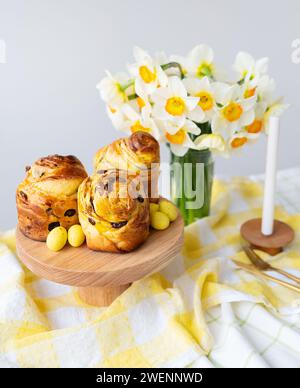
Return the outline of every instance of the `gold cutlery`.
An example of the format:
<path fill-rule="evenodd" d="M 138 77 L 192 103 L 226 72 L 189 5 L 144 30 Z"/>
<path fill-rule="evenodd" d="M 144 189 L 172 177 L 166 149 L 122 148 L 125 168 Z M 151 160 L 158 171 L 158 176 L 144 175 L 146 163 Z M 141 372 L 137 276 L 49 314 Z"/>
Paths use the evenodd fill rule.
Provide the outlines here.
<path fill-rule="evenodd" d="M 281 269 L 274 267 L 270 264 L 262 259 L 252 248 L 245 246 L 243 249 L 249 259 L 255 267 L 262 271 L 273 271 L 278 273 L 290 279 L 299 284 L 300 284 L 300 278 L 285 271 Z"/>
<path fill-rule="evenodd" d="M 251 265 L 242 263 L 238 261 L 234 261 L 235 264 L 239 267 L 243 269 L 248 272 L 258 276 L 262 278 L 262 279 L 269 280 L 287 288 L 296 292 L 300 292 L 300 287 L 297 286 L 286 282 L 276 278 L 261 271 L 255 267 Z"/>

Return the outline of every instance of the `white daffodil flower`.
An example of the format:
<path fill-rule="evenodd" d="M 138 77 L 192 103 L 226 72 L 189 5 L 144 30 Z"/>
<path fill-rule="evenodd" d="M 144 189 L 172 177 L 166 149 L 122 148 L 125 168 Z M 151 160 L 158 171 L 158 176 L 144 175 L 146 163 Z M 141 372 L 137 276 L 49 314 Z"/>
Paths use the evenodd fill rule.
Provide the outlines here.
<path fill-rule="evenodd" d="M 252 123 L 246 126 L 245 129 L 246 132 L 251 135 L 259 135 L 263 130 L 264 132 L 264 115 L 266 111 L 267 107 L 266 103 L 264 102 L 260 102 L 255 105 L 255 110 L 254 108 L 255 113 L 255 117 Z"/>
<path fill-rule="evenodd" d="M 202 44 L 197 46 L 191 50 L 187 57 L 186 64 L 186 70 L 188 74 L 197 77 L 201 78 L 206 76 L 212 78 L 214 78 L 216 71 L 215 66 L 213 62 L 214 56 L 213 50 L 207 46 Z"/>
<path fill-rule="evenodd" d="M 188 77 L 183 80 L 183 82 L 189 95 L 200 98 L 195 111 L 199 110 L 199 115 L 203 114 L 203 119 L 200 123 L 206 122 L 212 119 L 214 112 L 217 107 L 213 88 L 209 78 L 208 77 L 204 77 L 201 79 L 193 77 Z"/>
<path fill-rule="evenodd" d="M 175 134 L 178 130 L 178 129 L 183 127 L 187 118 L 196 122 L 201 122 L 204 117 L 203 111 L 195 110 L 199 101 L 199 97 L 189 97 L 182 81 L 178 77 L 174 76 L 169 78 L 169 82 L 167 87 L 160 87 L 150 96 L 154 104 L 153 109 L 153 118 L 166 122 L 168 127 L 167 131 L 171 134 Z"/>
<path fill-rule="evenodd" d="M 107 76 L 100 81 L 97 86 L 96 86 L 100 93 L 101 98 L 105 101 L 107 105 L 113 109 L 117 109 L 123 104 L 127 101 L 127 97 L 126 92 L 123 85 L 127 85 L 129 81 L 128 75 L 124 73 L 119 73 L 114 76 L 112 76 L 110 72 L 106 71 Z"/>
<path fill-rule="evenodd" d="M 242 128 L 252 123 L 255 117 L 254 108 L 256 100 L 256 96 L 245 99 L 243 95 L 243 88 L 236 84 L 231 86 L 221 83 L 214 83 L 213 88 L 218 107 L 218 113 L 213 116 L 211 124 L 213 133 L 223 134 L 224 137 L 231 136 Z"/>
<path fill-rule="evenodd" d="M 244 98 L 250 98 L 254 96 L 257 96 L 259 100 L 263 99 L 269 101 L 273 96 L 275 88 L 275 84 L 274 80 L 264 73 L 267 71 L 267 64 L 268 58 L 264 58 L 253 64 L 253 68 L 251 71 L 251 66 L 246 74 L 244 70 L 245 77 L 240 80 L 240 83 L 243 87 L 244 93 L 243 91 Z M 239 78 L 243 75 L 239 74 Z M 253 61 L 255 60 L 251 57 Z"/>
<path fill-rule="evenodd" d="M 165 128 L 164 133 L 165 139 L 170 145 L 170 147 L 173 153 L 178 156 L 184 156 L 189 149 L 197 149 L 189 134 L 195 135 L 196 136 L 200 134 L 201 132 L 200 128 L 193 122 L 189 120 L 186 120 L 183 126 L 178 128 L 176 132 L 171 134 L 171 133 L 167 131 L 168 127 L 165 122 Z"/>
<path fill-rule="evenodd" d="M 209 149 L 218 153 L 224 153 L 226 149 L 226 145 L 224 140 L 223 137 L 217 134 L 204 134 L 202 135 L 201 135 L 195 139 L 194 143 L 197 149 L 201 150 L 208 149 Z"/>
<path fill-rule="evenodd" d="M 265 57 L 260 59 L 256 61 L 251 55 L 245 52 L 239 52 L 236 57 L 234 65 L 234 69 L 236 70 L 238 74 L 239 80 L 246 80 L 252 83 L 252 88 L 257 85 L 259 78 L 263 75 L 267 73 L 268 69 L 268 63 L 269 59 Z"/>
<path fill-rule="evenodd" d="M 113 124 L 117 129 L 130 133 L 141 131 L 149 132 L 159 141 L 169 143 L 173 153 L 182 157 L 189 149 L 201 150 L 208 149 L 228 157 L 231 152 L 239 150 L 256 139 L 263 133 L 268 133 L 270 117 L 281 115 L 288 106 L 280 100 L 274 100 L 275 82 L 267 73 L 268 67 L 268 58 L 256 60 L 247 52 L 239 52 L 235 60 L 234 67 L 238 74 L 234 84 L 220 73 L 220 69 L 215 67 L 213 50 L 205 45 L 197 45 L 186 57 L 175 55 L 167 57 L 165 53 L 159 52 L 152 56 L 138 47 L 134 48 L 135 63 L 128 66 L 130 76 L 120 73 L 114 76 L 107 72 L 107 76 L 97 85 L 101 96 L 107 105 L 107 112 Z M 205 133 L 201 134 L 200 124 L 205 125 Z"/>
<path fill-rule="evenodd" d="M 138 122 L 140 115 L 143 119 L 143 123 L 145 123 L 147 113 L 150 118 L 150 114 L 147 112 L 151 112 L 151 106 L 146 96 L 142 99 L 143 98 L 139 97 L 131 100 L 127 99 L 123 104 L 116 108 L 114 108 L 111 106 L 107 105 L 106 108 L 107 113 L 113 124 L 116 129 L 130 133 L 129 129 L 133 124 Z M 132 96 L 132 91 L 128 94 Z"/>
<path fill-rule="evenodd" d="M 261 77 L 258 83 L 257 88 L 257 92 L 258 98 L 260 102 L 263 101 L 268 105 L 272 104 L 276 87 L 274 79 L 270 78 L 270 77 L 266 75 Z"/>
<path fill-rule="evenodd" d="M 141 114 L 143 109 L 147 108 L 148 111 L 151 110 L 151 104 L 149 98 L 149 96 L 144 92 L 146 91 L 141 92 L 138 96 L 135 92 L 134 87 L 133 85 L 133 90 L 129 93 L 127 94 L 129 95 L 128 100 L 126 104 L 128 105 L 138 113 Z"/>
<path fill-rule="evenodd" d="M 106 109 L 106 111 L 113 125 L 117 130 L 121 130 L 123 129 L 124 121 L 124 115 L 121 108 L 116 109 L 108 106 L 107 104 Z"/>
<path fill-rule="evenodd" d="M 149 95 L 155 91 L 158 86 L 162 86 L 163 87 L 167 85 L 168 80 L 167 76 L 162 69 L 158 59 L 156 60 L 152 59 L 150 55 L 145 51 L 139 48 L 140 47 L 135 47 L 133 52 L 136 63 L 132 65 L 128 65 L 129 71 L 135 79 L 135 91 L 138 96 L 145 94 Z"/>
<path fill-rule="evenodd" d="M 120 129 L 125 132 L 130 134 L 139 131 L 141 131 L 149 133 L 157 139 L 161 136 L 158 128 L 155 122 L 151 117 L 151 108 L 149 104 L 142 109 L 141 113 L 137 113 L 135 109 L 132 108 L 129 104 L 125 104 L 122 108 L 123 117 L 123 121 Z"/>
<path fill-rule="evenodd" d="M 245 131 L 241 131 L 236 133 L 229 139 L 229 143 L 228 145 L 230 150 L 233 151 L 237 151 L 241 149 L 252 140 L 254 140 L 258 137 L 257 136 L 249 134 L 249 133 Z"/>
<path fill-rule="evenodd" d="M 271 103 L 267 108 L 265 113 L 263 117 L 263 126 L 264 130 L 268 135 L 269 131 L 269 127 L 270 117 L 273 116 L 279 117 L 280 116 L 289 108 L 289 105 L 283 103 L 281 98 Z"/>
<path fill-rule="evenodd" d="M 284 112 L 290 106 L 287 104 L 283 104 L 281 99 L 277 99 L 279 100 L 274 101 L 268 106 L 266 102 L 262 101 L 255 105 L 255 118 L 253 122 L 249 125 L 245 127 L 245 131 L 253 138 L 258 137 L 261 132 L 268 134 L 270 117 L 273 116 L 281 116 Z"/>
<path fill-rule="evenodd" d="M 259 80 L 255 80 L 255 82 L 245 79 L 242 83 L 241 85 L 242 89 L 242 94 L 245 99 L 250 98 L 256 96 L 256 101 L 258 98 L 258 85 L 260 82 Z"/>

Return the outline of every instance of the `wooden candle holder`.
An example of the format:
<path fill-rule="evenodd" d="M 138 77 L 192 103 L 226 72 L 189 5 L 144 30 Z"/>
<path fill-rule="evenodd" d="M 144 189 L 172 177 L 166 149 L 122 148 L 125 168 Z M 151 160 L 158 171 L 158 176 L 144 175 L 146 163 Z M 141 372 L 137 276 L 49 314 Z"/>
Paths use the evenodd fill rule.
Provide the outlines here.
<path fill-rule="evenodd" d="M 261 250 L 273 256 L 281 252 L 282 252 L 283 248 L 293 241 L 295 237 L 295 233 L 291 227 L 285 223 L 277 220 L 274 221 L 274 229 L 273 234 L 269 236 L 263 235 L 261 231 L 262 219 L 258 219 L 260 218 L 250 220 L 243 224 L 240 231 L 243 238 L 250 244 L 252 248 Z"/>
<path fill-rule="evenodd" d="M 121 254 L 93 251 L 87 248 L 86 244 L 78 248 L 74 248 L 69 245 L 65 246 L 63 250 L 56 252 L 49 250 L 44 242 L 34 241 L 28 238 L 17 227 L 16 236 L 17 251 L 20 259 L 32 272 L 41 277 L 59 283 L 78 287 L 79 296 L 85 303 L 97 306 L 107 306 L 129 287 L 131 283 L 160 270 L 167 266 L 182 249 L 184 224 L 182 217 L 178 215 L 176 221 L 172 222 L 169 228 L 164 231 L 151 230 L 150 235 L 144 244 L 133 252 Z"/>

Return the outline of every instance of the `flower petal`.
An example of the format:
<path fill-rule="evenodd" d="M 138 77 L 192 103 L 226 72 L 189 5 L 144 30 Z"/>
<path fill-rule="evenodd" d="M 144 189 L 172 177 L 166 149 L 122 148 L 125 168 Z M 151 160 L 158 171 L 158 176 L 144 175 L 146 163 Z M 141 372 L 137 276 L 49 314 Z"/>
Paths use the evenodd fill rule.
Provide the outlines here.
<path fill-rule="evenodd" d="M 140 115 L 128 104 L 124 104 L 122 107 L 122 111 L 125 116 L 126 117 L 130 120 L 132 121 L 136 121 L 140 119 Z"/>
<path fill-rule="evenodd" d="M 194 143 L 198 150 L 209 149 L 216 151 L 223 152 L 225 151 L 225 144 L 224 140 L 221 135 L 213 134 L 203 134 L 198 137 L 194 142 Z"/>
<path fill-rule="evenodd" d="M 236 121 L 228 123 L 227 129 L 229 133 L 229 135 L 233 135 L 235 132 L 240 130 L 243 125 L 242 125 L 240 120 Z"/>
<path fill-rule="evenodd" d="M 222 129 L 221 128 L 226 126 L 226 123 L 224 119 L 218 113 L 213 116 L 211 124 L 212 130 L 214 132 L 218 132 Z"/>
<path fill-rule="evenodd" d="M 163 124 L 164 131 L 169 133 L 171 135 L 175 135 L 181 128 L 173 123 L 167 120 L 165 120 L 165 122 Z"/>
<path fill-rule="evenodd" d="M 255 96 L 245 99 L 240 103 L 242 106 L 244 111 L 248 111 L 254 108 L 254 106 L 257 100 L 257 96 L 255 94 Z"/>
<path fill-rule="evenodd" d="M 166 74 L 162 69 L 161 66 L 158 66 L 157 68 L 158 82 L 161 88 L 162 87 L 166 87 L 168 84 L 168 78 Z"/>
<path fill-rule="evenodd" d="M 192 66 L 196 66 L 198 67 L 201 63 L 205 62 L 209 64 L 212 63 L 214 56 L 213 51 L 209 46 L 202 44 L 197 46 L 192 49 L 188 56 L 190 60 L 190 62 Z"/>
<path fill-rule="evenodd" d="M 172 153 L 173 153 L 177 156 L 181 157 L 185 155 L 188 151 L 188 148 L 181 145 L 174 144 L 170 144 L 170 146 Z"/>
<path fill-rule="evenodd" d="M 239 52 L 236 57 L 236 59 L 234 65 L 234 69 L 242 75 L 243 75 L 244 72 L 249 72 L 254 66 L 255 61 L 254 60 L 252 56 L 249 53 L 245 52 Z"/>
<path fill-rule="evenodd" d="M 200 123 L 204 122 L 206 119 L 205 115 L 203 111 L 200 106 L 197 106 L 196 108 L 188 113 L 187 116 L 190 120 Z"/>
<path fill-rule="evenodd" d="M 228 95 L 230 90 L 230 86 L 228 84 L 221 82 L 213 82 L 211 86 L 214 95 L 217 102 L 223 105 L 226 105 L 229 101 L 230 100 Z"/>
<path fill-rule="evenodd" d="M 184 115 L 180 116 L 174 116 L 168 115 L 168 120 L 173 126 L 177 126 L 178 128 L 182 128 L 184 126 L 186 119 L 186 117 Z"/>
<path fill-rule="evenodd" d="M 182 81 L 177 77 L 175 76 L 173 76 L 169 78 L 169 88 L 173 96 L 178 96 L 183 98 L 187 97 L 187 92 Z"/>
<path fill-rule="evenodd" d="M 156 52 L 154 56 L 155 62 L 157 65 L 161 65 L 165 64 L 169 62 L 169 60 L 165 52 L 163 51 L 159 51 L 157 52 Z"/>
<path fill-rule="evenodd" d="M 169 115 L 164 108 L 164 107 L 158 104 L 155 104 L 153 108 L 153 112 L 152 112 L 154 117 L 160 120 L 168 120 L 169 116 Z"/>
<path fill-rule="evenodd" d="M 255 113 L 253 109 L 245 112 L 244 112 L 242 116 L 240 121 L 242 126 L 250 125 L 254 121 L 255 117 Z"/>
<path fill-rule="evenodd" d="M 200 89 L 201 91 L 201 83 L 200 85 L 201 80 L 198 78 L 189 76 L 183 79 L 183 83 L 187 91 L 190 95 L 194 95 L 199 92 Z"/>
<path fill-rule="evenodd" d="M 190 120 L 186 120 L 186 122 L 184 128 L 186 131 L 190 133 L 195 135 L 199 135 L 201 133 L 201 129 L 192 121 Z"/>
<path fill-rule="evenodd" d="M 195 109 L 196 108 L 199 101 L 199 97 L 187 97 L 183 100 L 185 100 L 186 108 L 187 106 L 188 111 L 191 111 Z"/>
<path fill-rule="evenodd" d="M 162 87 L 157 89 L 151 94 L 151 98 L 154 103 L 159 103 L 157 104 L 165 105 L 166 101 L 170 96 L 171 98 L 171 93 L 169 89 L 170 88 L 166 88 Z"/>
<path fill-rule="evenodd" d="M 148 90 L 145 84 L 140 78 L 136 78 L 135 83 L 135 93 L 139 96 L 144 99 L 146 97 L 144 96 L 148 96 Z"/>
<path fill-rule="evenodd" d="M 151 59 L 151 58 L 148 53 L 144 50 L 137 46 L 136 45 L 133 49 L 133 55 L 136 61 L 139 63 L 143 62 L 143 61 Z"/>
<path fill-rule="evenodd" d="M 255 71 L 260 74 L 264 74 L 267 73 L 268 69 L 269 58 L 265 57 L 258 60 L 257 61 L 255 65 Z"/>

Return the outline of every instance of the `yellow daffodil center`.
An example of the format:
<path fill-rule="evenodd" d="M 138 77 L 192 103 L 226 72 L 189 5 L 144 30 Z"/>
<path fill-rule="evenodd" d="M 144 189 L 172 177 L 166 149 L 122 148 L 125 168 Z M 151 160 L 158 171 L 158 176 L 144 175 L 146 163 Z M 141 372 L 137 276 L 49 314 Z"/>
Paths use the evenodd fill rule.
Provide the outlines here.
<path fill-rule="evenodd" d="M 226 106 L 223 110 L 224 117 L 230 122 L 233 122 L 239 120 L 243 113 L 243 109 L 241 105 L 235 102 L 232 102 Z"/>
<path fill-rule="evenodd" d="M 140 121 L 136 121 L 130 128 L 132 133 L 136 132 L 141 131 L 149 133 L 151 132 L 151 129 L 149 128 L 147 128 L 141 125 Z"/>
<path fill-rule="evenodd" d="M 239 137 L 241 138 L 236 138 L 232 140 L 231 144 L 232 148 L 237 148 L 241 147 L 247 143 L 248 139 L 245 137 Z"/>
<path fill-rule="evenodd" d="M 146 105 L 144 101 L 141 97 L 138 97 L 137 99 L 137 103 L 140 109 L 141 109 Z"/>
<path fill-rule="evenodd" d="M 253 123 L 246 127 L 247 132 L 253 134 L 261 132 L 263 123 L 262 124 L 262 120 L 259 120 L 257 119 L 253 121 Z"/>
<path fill-rule="evenodd" d="M 203 77 L 207 76 L 208 77 L 212 77 L 213 73 L 213 66 L 214 65 L 203 62 L 204 63 L 201 63 L 197 69 L 197 71 L 196 73 L 198 77 Z"/>
<path fill-rule="evenodd" d="M 247 89 L 244 93 L 244 98 L 249 98 L 254 96 L 256 91 L 256 88 L 251 88 L 253 89 Z"/>
<path fill-rule="evenodd" d="M 109 107 L 109 111 L 110 109 L 111 113 L 115 114 L 113 113 L 116 113 L 116 109 L 115 109 L 111 107 Z"/>
<path fill-rule="evenodd" d="M 212 95 L 209 93 L 205 91 L 195 94 L 197 95 L 195 96 L 200 98 L 198 105 L 203 109 L 201 110 L 207 111 L 211 109 L 212 109 L 214 101 Z"/>
<path fill-rule="evenodd" d="M 179 97 L 172 97 L 168 99 L 165 106 L 166 111 L 171 115 L 176 116 L 180 116 L 184 113 L 185 109 L 185 103 L 183 99 Z"/>
<path fill-rule="evenodd" d="M 180 129 L 176 134 L 172 135 L 167 132 L 166 135 L 167 140 L 171 143 L 173 144 L 177 144 L 179 145 L 183 144 L 184 140 L 185 140 L 186 132 L 182 129 Z"/>
<path fill-rule="evenodd" d="M 139 72 L 140 76 L 145 83 L 150 83 L 156 80 L 156 76 L 155 72 L 153 72 L 146 66 L 142 66 L 139 68 Z"/>

